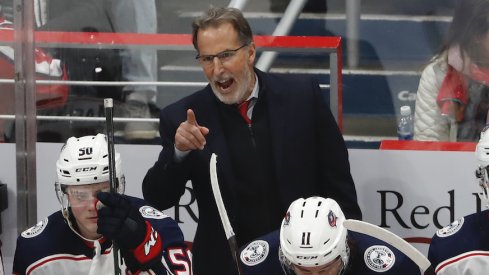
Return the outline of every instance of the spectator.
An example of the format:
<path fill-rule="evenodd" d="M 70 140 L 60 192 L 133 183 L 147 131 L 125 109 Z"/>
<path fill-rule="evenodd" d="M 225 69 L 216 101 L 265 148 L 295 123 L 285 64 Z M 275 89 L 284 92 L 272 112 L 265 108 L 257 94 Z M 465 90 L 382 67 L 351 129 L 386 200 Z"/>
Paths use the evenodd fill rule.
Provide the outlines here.
<path fill-rule="evenodd" d="M 489 132 L 486 128 L 481 134 L 480 139 L 476 147 L 476 155 L 479 165 L 476 171 L 476 175 L 479 180 L 478 184 L 482 189 L 483 193 L 479 194 L 485 210 L 458 219 L 454 221 L 449 225 L 437 231 L 433 237 L 429 248 L 428 257 L 438 275 L 459 274 L 486 274 L 489 261 L 487 256 L 489 253 L 489 238 L 488 234 L 489 230 L 489 180 L 488 176 L 489 166 Z"/>
<path fill-rule="evenodd" d="M 175 221 L 140 199 L 123 195 L 125 183 L 119 154 L 115 153 L 115 165 L 117 181 L 117 193 L 110 193 L 107 143 L 104 135 L 98 134 L 97 136 L 71 137 L 63 147 L 56 165 L 57 180 L 55 187 L 56 194 L 61 205 L 61 211 L 56 212 L 25 231 L 18 237 L 14 260 L 13 274 L 36 274 L 114 274 L 114 259 L 112 241 L 116 241 L 120 249 L 120 256 L 124 259 L 120 263 L 121 274 L 190 274 L 190 263 L 182 233 Z"/>
<path fill-rule="evenodd" d="M 487 85 L 489 78 L 488 66 L 489 62 L 489 42 L 488 38 L 489 22 L 489 0 L 464 0 L 458 1 L 451 24 L 449 28 L 446 40 L 440 51 L 423 71 L 420 81 L 416 99 L 414 139 L 428 141 L 476 141 L 480 132 L 488 121 L 487 116 L 489 108 L 489 90 Z"/>
<path fill-rule="evenodd" d="M 36 22 L 40 30 L 57 31 L 139 33 L 157 33 L 156 8 L 155 0 L 143 0 L 139 1 L 127 0 L 88 0 L 84 1 L 68 0 L 35 0 Z M 67 65 L 68 72 L 71 80 L 100 81 L 157 81 L 157 61 L 156 50 L 150 49 L 133 49 L 129 48 L 120 50 L 104 49 L 60 49 L 57 54 Z M 123 112 L 119 115 L 130 118 L 151 118 L 151 110 L 156 109 L 156 86 L 140 85 L 127 85 L 121 89 L 119 87 L 79 86 L 72 86 L 72 96 L 79 97 L 98 97 L 97 103 L 87 104 L 80 103 L 79 109 L 86 108 L 86 105 L 95 105 L 101 102 L 100 98 L 111 97 L 126 104 L 122 105 Z M 148 122 L 128 122 L 123 129 L 124 137 L 129 140 L 140 139 L 154 139 L 157 135 L 157 124 Z M 96 106 L 91 108 L 97 113 L 100 108 Z M 85 110 L 81 115 L 87 115 Z"/>
<path fill-rule="evenodd" d="M 65 71 L 59 59 L 54 59 L 42 49 L 36 48 L 34 53 L 35 61 L 35 67 L 36 79 L 43 80 L 66 80 L 66 76 Z M 65 105 L 68 97 L 68 88 L 64 85 L 53 84 L 49 85 L 41 85 L 36 88 L 36 105 L 38 109 L 44 109 L 63 106 Z M 0 79 L 15 79 L 14 61 L 14 49 L 10 46 L 0 46 Z M 2 91 L 2 100 L 0 100 L 0 114 L 5 115 L 14 115 L 15 108 L 14 101 L 15 96 L 14 89 L 14 84 L 6 83 L 0 83 L 0 91 Z M 4 142 L 11 138 L 13 130 L 10 121 L 4 119 L 0 119 L 0 142 Z M 0 7 L 0 28 L 4 31 L 13 31 L 13 23 L 4 18 Z"/>
<path fill-rule="evenodd" d="M 342 206 L 348 217 L 361 219 L 361 212 L 358 206 L 355 187 L 350 172 L 347 150 L 344 141 L 316 80 L 302 76 L 268 74 L 254 68 L 256 50 L 250 26 L 238 9 L 212 7 L 193 22 L 193 44 L 198 53 L 197 58 L 209 82 L 205 88 L 163 109 L 160 114 L 160 132 L 163 147 L 158 160 L 146 175 L 143 184 L 144 198 L 164 210 L 177 204 L 185 189 L 186 182 L 191 179 L 198 205 L 199 220 L 192 250 L 195 274 L 233 274 L 226 266 L 216 266 L 215 258 L 227 263 L 231 256 L 211 191 L 209 175 L 209 160 L 212 153 L 217 153 L 220 186 L 228 213 L 240 246 L 279 227 L 283 214 L 290 203 L 299 197 L 318 194 L 335 198 Z"/>
<path fill-rule="evenodd" d="M 282 222 L 281 228 L 249 243 L 241 249 L 240 262 L 246 275 L 260 274 L 275 275 L 293 274 L 302 275 L 307 274 L 354 275 L 383 274 L 408 275 L 421 274 L 418 266 L 400 251 L 383 241 L 371 236 L 347 230 L 344 226 L 345 216 L 336 201 L 319 197 L 311 197 L 306 199 L 300 198 L 291 204 Z"/>

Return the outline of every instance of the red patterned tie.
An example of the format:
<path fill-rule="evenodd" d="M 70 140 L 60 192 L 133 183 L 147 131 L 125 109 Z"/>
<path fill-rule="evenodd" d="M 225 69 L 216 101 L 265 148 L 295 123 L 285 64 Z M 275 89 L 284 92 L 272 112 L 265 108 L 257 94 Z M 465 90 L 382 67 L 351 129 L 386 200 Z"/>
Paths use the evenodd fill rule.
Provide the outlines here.
<path fill-rule="evenodd" d="M 241 115 L 244 118 L 248 125 L 251 124 L 251 121 L 247 114 L 248 108 L 250 102 L 251 101 L 247 100 L 238 105 L 238 108 Z"/>

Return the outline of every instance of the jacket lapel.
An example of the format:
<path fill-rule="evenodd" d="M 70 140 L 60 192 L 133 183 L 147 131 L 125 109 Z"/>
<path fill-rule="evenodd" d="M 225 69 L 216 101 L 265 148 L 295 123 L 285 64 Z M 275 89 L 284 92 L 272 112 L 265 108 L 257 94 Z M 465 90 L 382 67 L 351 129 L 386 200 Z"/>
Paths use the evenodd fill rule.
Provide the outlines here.
<path fill-rule="evenodd" d="M 213 152 L 217 155 L 217 169 L 219 185 L 225 205 L 229 215 L 232 216 L 235 211 L 232 210 L 234 206 L 232 202 L 235 201 L 236 194 L 234 190 L 236 190 L 236 182 L 232 167 L 226 140 L 220 121 L 218 108 L 216 99 L 209 85 L 206 88 L 207 96 L 203 99 L 207 102 L 203 102 L 198 106 L 204 106 L 202 110 L 202 120 L 197 120 L 201 125 L 209 128 L 210 130 L 206 140 L 207 144 L 202 152 L 202 157 L 206 159 L 208 164 L 210 162 L 210 158 Z"/>
<path fill-rule="evenodd" d="M 280 83 L 271 80 L 267 75 L 257 69 L 256 72 L 260 81 L 260 96 L 266 96 L 267 107 L 270 123 L 274 160 L 276 171 L 286 171 L 283 169 L 284 151 L 284 143 L 286 135 L 286 123 L 289 119 L 289 114 L 287 109 L 290 104 L 286 96 L 286 93 L 281 93 L 281 90 L 285 87 L 281 87 Z M 281 182 L 281 177 L 282 173 L 276 173 L 278 182 Z"/>

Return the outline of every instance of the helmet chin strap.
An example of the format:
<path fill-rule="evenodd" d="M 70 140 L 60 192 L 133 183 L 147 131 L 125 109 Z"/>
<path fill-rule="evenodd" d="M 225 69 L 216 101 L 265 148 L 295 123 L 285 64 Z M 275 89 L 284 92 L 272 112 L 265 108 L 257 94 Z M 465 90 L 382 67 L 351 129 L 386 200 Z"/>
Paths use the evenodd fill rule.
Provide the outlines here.
<path fill-rule="evenodd" d="M 341 260 L 343 264 L 341 269 L 338 274 L 339 275 L 341 275 L 345 273 L 347 269 L 349 263 L 350 255 L 350 248 L 348 242 L 348 241 L 345 242 L 347 242 L 345 246 L 345 255 L 343 256 L 342 254 L 341 259 Z M 347 239 L 348 240 L 348 236 Z"/>

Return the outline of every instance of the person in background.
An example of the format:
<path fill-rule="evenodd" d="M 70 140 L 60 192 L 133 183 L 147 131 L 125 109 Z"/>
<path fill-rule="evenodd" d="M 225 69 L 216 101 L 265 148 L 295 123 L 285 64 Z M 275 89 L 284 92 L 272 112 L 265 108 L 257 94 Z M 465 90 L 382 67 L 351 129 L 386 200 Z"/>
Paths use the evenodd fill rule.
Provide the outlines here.
<path fill-rule="evenodd" d="M 154 0 L 87 0 L 83 1 L 71 0 L 35 0 L 35 8 L 36 24 L 40 31 L 92 32 L 137 33 L 157 34 L 157 23 L 156 6 Z M 84 81 L 124 81 L 147 82 L 157 81 L 157 50 L 134 48 L 129 47 L 121 50 L 80 48 L 74 49 L 58 49 L 57 55 L 66 65 L 71 80 Z M 71 96 L 97 98 L 96 102 L 92 103 L 82 101 L 74 108 L 76 112 L 83 112 L 70 115 L 94 116 L 93 112 L 98 112 L 99 108 L 90 105 L 100 104 L 101 98 L 111 97 L 118 102 L 123 102 L 121 112 L 115 115 L 130 118 L 151 118 L 156 108 L 156 85 L 125 85 L 121 90 L 119 86 L 71 86 Z M 120 132 L 128 140 L 151 140 L 157 137 L 157 124 L 149 122 L 127 122 Z"/>
<path fill-rule="evenodd" d="M 256 239 L 240 249 L 240 263 L 246 275 L 260 274 L 275 275 L 293 274 L 300 275 L 312 274 L 317 275 L 337 275 L 341 274 L 350 275 L 386 274 L 407 275 L 421 274 L 419 267 L 400 251 L 383 241 L 371 236 L 347 230 L 344 226 L 345 217 L 337 202 L 328 198 L 310 197 L 306 199 L 299 198 L 291 204 L 282 222 L 280 229 Z"/>
<path fill-rule="evenodd" d="M 290 203 L 299 197 L 317 194 L 337 200 L 348 217 L 360 219 L 361 214 L 349 165 L 348 154 L 342 135 L 320 89 L 317 81 L 311 77 L 265 73 L 255 68 L 256 48 L 250 26 L 239 9 L 211 7 L 193 22 L 193 43 L 197 53 L 196 57 L 210 83 L 205 88 L 166 107 L 160 112 L 160 135 L 162 139 L 162 148 L 158 160 L 145 176 L 142 187 L 144 198 L 161 209 L 167 209 L 177 204 L 184 192 L 187 181 L 191 180 L 198 205 L 199 219 L 192 250 L 195 274 L 233 274 L 235 266 L 215 265 L 215 259 L 228 264 L 231 255 L 211 189 L 209 173 L 209 161 L 212 153 L 216 153 L 219 183 L 225 206 L 236 235 L 238 244 L 242 245 L 279 227 L 284 213 Z"/>
<path fill-rule="evenodd" d="M 486 274 L 489 266 L 489 196 L 489 132 L 486 127 L 480 136 L 480 139 L 476 147 L 475 155 L 478 161 L 479 165 L 475 172 L 478 179 L 478 184 L 482 189 L 482 193 L 478 195 L 485 210 L 462 217 L 454 221 L 449 225 L 437 231 L 434 235 L 429 248 L 428 257 L 430 261 L 435 269 L 436 274 L 442 275 L 469 274 Z"/>
<path fill-rule="evenodd" d="M 417 93 L 415 110 L 414 139 L 424 141 L 477 141 L 482 128 L 488 123 L 489 97 L 488 83 L 489 79 L 489 0 L 460 0 L 456 5 L 452 21 L 450 25 L 446 39 L 440 51 L 423 71 Z"/>
<path fill-rule="evenodd" d="M 37 47 L 34 52 L 35 62 L 35 75 L 37 80 L 55 80 L 62 81 L 67 80 L 66 71 L 60 60 L 54 58 L 44 50 Z M 40 85 L 36 87 L 36 106 L 39 110 L 56 107 L 60 107 L 65 105 L 68 98 L 69 90 L 67 85 L 51 84 L 49 85 Z M 0 79 L 15 79 L 14 56 L 14 49 L 9 45 L 0 46 Z M 1 98 L 0 103 L 0 114 L 5 115 L 15 115 L 15 85 L 12 83 L 0 83 Z M 9 120 L 4 119 L 0 119 L 0 143 L 10 140 L 13 133 L 13 126 Z M 4 18 L 1 4 L 0 7 L 0 30 L 14 32 L 14 26 L 12 22 Z"/>
<path fill-rule="evenodd" d="M 19 275 L 30 274 L 89 274 L 94 275 L 114 273 L 113 241 L 117 243 L 120 250 L 119 262 L 122 274 L 191 274 L 191 263 L 182 233 L 176 222 L 141 199 L 123 195 L 125 183 L 121 165 L 121 156 L 115 152 L 115 165 L 117 181 L 116 193 L 110 193 L 107 140 L 102 133 L 95 136 L 73 137 L 69 138 L 63 147 L 56 163 L 57 180 L 55 184 L 55 191 L 62 208 L 25 231 L 18 236 L 12 272 Z"/>

